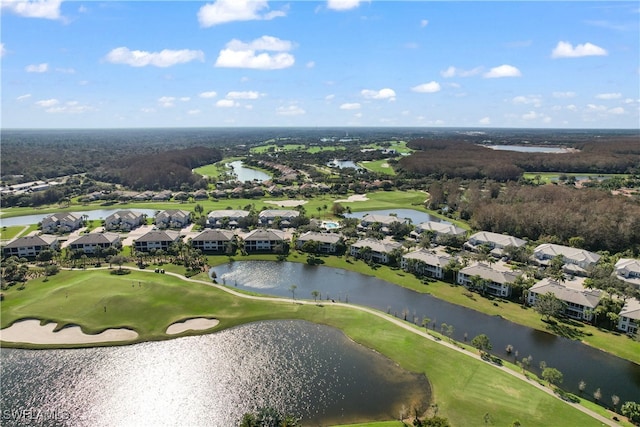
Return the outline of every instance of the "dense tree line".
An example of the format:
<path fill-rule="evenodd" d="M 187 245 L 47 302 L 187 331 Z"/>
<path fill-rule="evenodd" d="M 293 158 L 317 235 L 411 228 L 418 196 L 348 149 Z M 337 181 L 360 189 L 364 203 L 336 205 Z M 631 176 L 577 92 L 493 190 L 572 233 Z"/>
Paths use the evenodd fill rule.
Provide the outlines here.
<path fill-rule="evenodd" d="M 192 173 L 192 169 L 200 166 L 217 162 L 222 159 L 222 154 L 218 149 L 201 147 L 195 147 L 178 150 L 171 150 L 153 154 L 134 156 L 113 164 L 106 165 L 87 175 L 102 181 L 119 183 L 135 190 L 160 190 L 165 189 L 176 190 L 195 187 L 197 182 L 202 180 L 200 187 L 206 188 L 207 183 L 198 176 Z"/>
<path fill-rule="evenodd" d="M 464 209 L 469 209 L 471 216 L 470 223 L 476 229 L 508 234 L 536 241 L 540 240 L 554 243 L 569 244 L 576 237 L 581 237 L 580 243 L 586 249 L 595 251 L 606 250 L 613 252 L 622 252 L 630 249 L 637 253 L 640 248 L 640 204 L 635 200 L 621 196 L 614 196 L 605 191 L 594 189 L 578 189 L 571 187 L 550 184 L 536 187 L 514 185 L 507 185 L 494 199 L 488 193 L 479 193 L 474 197 L 470 197 L 471 203 Z"/>
<path fill-rule="evenodd" d="M 589 174 L 604 173 L 636 173 L 640 168 L 640 145 L 636 136 L 630 137 L 618 136 L 602 140 L 574 143 L 566 146 L 579 151 L 561 154 L 555 153 L 525 153 L 513 151 L 495 150 L 479 145 L 478 141 L 465 139 L 417 139 L 409 142 L 408 146 L 418 151 L 398 161 L 398 169 L 410 176 L 455 177 L 466 179 L 479 179 L 486 178 L 500 181 L 517 180 L 523 172 L 538 172 L 551 171 L 576 172 Z"/>

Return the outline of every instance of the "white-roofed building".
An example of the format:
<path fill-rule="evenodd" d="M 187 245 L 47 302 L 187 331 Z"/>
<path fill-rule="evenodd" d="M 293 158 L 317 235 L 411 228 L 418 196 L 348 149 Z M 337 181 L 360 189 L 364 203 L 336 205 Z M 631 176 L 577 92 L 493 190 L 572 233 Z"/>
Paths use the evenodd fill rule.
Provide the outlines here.
<path fill-rule="evenodd" d="M 484 245 L 490 247 L 492 255 L 499 257 L 503 256 L 503 249 L 508 246 L 521 247 L 525 246 L 526 242 L 525 240 L 508 235 L 485 231 L 481 231 L 474 234 L 469 238 L 465 246 L 473 251 L 477 251 L 479 247 Z"/>
<path fill-rule="evenodd" d="M 43 219 L 41 223 L 43 233 L 54 233 L 58 232 L 67 233 L 79 229 L 82 225 L 82 219 L 81 215 L 73 213 L 58 213 L 47 216 Z"/>
<path fill-rule="evenodd" d="M 365 257 L 382 264 L 388 264 L 390 261 L 390 256 L 395 250 L 404 248 L 401 243 L 385 241 L 369 238 L 359 240 L 351 245 L 349 254 L 356 258 L 359 258 L 363 256 L 363 250 L 367 248 Z"/>
<path fill-rule="evenodd" d="M 468 288 L 472 288 L 477 285 L 474 281 L 476 276 L 482 279 L 482 284 L 484 292 L 494 296 L 507 297 L 511 295 L 511 285 L 521 273 L 520 271 L 514 271 L 497 265 L 491 266 L 481 263 L 475 263 L 461 269 L 458 273 L 457 278 L 457 283 Z"/>
<path fill-rule="evenodd" d="M 631 298 L 626 301 L 622 309 L 619 314 L 618 329 L 622 331 L 632 335 L 637 333 L 640 328 L 640 301 L 634 298 Z"/>
<path fill-rule="evenodd" d="M 214 210 L 207 215 L 208 219 L 209 226 L 213 228 L 237 228 L 239 220 L 248 216 L 251 212 L 244 210 Z"/>
<path fill-rule="evenodd" d="M 553 259 L 561 255 L 565 265 L 570 264 L 574 267 L 571 270 L 572 273 L 576 272 L 585 274 L 587 269 L 595 265 L 600 258 L 600 255 L 586 250 L 555 244 L 548 243 L 537 246 L 534 250 L 533 255 L 537 262 L 542 265 L 546 265 Z"/>
<path fill-rule="evenodd" d="M 74 240 L 68 244 L 68 248 L 72 250 L 79 250 L 87 254 L 92 254 L 96 252 L 98 248 L 105 249 L 112 247 L 120 248 L 122 246 L 120 235 L 115 233 L 106 232 L 104 233 L 91 233 L 85 234 Z"/>
<path fill-rule="evenodd" d="M 446 265 L 451 261 L 452 257 L 448 255 L 435 253 L 424 249 L 420 249 L 403 255 L 401 261 L 401 268 L 406 271 L 439 279 L 443 279 Z"/>
<path fill-rule="evenodd" d="M 621 258 L 615 265 L 614 267 L 617 278 L 626 282 L 634 285 L 640 288 L 640 260 L 629 258 Z"/>
<path fill-rule="evenodd" d="M 416 226 L 415 231 L 416 233 L 420 234 L 424 232 L 433 232 L 435 236 L 442 234 L 456 236 L 466 236 L 466 230 L 462 228 L 456 226 L 450 223 L 444 222 L 432 221 L 428 221 L 419 224 Z"/>
<path fill-rule="evenodd" d="M 255 229 L 246 235 L 244 239 L 244 249 L 247 253 L 254 252 L 278 252 L 280 251 L 285 252 L 287 248 L 288 240 L 285 233 L 283 231 L 271 229 Z"/>
<path fill-rule="evenodd" d="M 538 295 L 543 295 L 549 292 L 553 293 L 556 297 L 565 303 L 564 314 L 569 317 L 582 320 L 590 321 L 593 316 L 593 311 L 599 303 L 602 297 L 602 291 L 595 289 L 589 289 L 584 287 L 584 278 L 575 277 L 575 278 L 562 282 L 549 278 L 544 278 L 530 288 L 527 300 L 528 304 L 532 306 L 535 304 Z"/>
<path fill-rule="evenodd" d="M 296 248 L 301 249 L 306 242 L 313 241 L 318 243 L 318 252 L 325 253 L 334 253 L 337 251 L 338 245 L 342 238 L 342 234 L 330 233 L 325 233 L 309 231 L 297 237 L 296 244 Z"/>
<path fill-rule="evenodd" d="M 17 238 L 6 245 L 3 249 L 3 253 L 6 258 L 12 256 L 32 258 L 38 255 L 44 250 L 57 250 L 60 246 L 60 244 L 57 236 L 42 234 L 43 235 L 28 236 Z"/>

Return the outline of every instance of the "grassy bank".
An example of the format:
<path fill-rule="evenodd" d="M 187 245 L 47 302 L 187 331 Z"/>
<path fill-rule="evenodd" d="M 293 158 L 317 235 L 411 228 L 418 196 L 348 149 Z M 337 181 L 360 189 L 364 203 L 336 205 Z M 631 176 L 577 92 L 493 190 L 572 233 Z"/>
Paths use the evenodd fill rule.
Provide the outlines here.
<path fill-rule="evenodd" d="M 164 331 L 169 324 L 182 319 L 201 316 L 214 317 L 220 320 L 217 330 L 250 322 L 273 319 L 302 319 L 339 328 L 355 341 L 375 350 L 394 360 L 405 369 L 427 375 L 433 387 L 434 400 L 438 405 L 440 415 L 447 417 L 454 426 L 481 425 L 484 415 L 489 412 L 494 425 L 510 425 L 517 419 L 529 426 L 596 426 L 600 423 L 542 391 L 486 363 L 469 357 L 397 326 L 377 316 L 345 307 L 294 304 L 286 300 L 274 302 L 240 298 L 205 284 L 187 282 L 170 276 L 135 271 L 125 276 L 113 276 L 106 270 L 90 271 L 64 271 L 45 282 L 41 279 L 30 281 L 22 292 L 14 287 L 5 292 L 5 299 L 2 303 L 2 328 L 21 318 L 38 318 L 58 322 L 59 326 L 70 324 L 80 324 L 85 332 L 95 333 L 108 328 L 126 327 L 134 329 L 140 334 L 139 340 L 157 340 L 166 338 Z M 378 426 L 393 426 L 394 424 L 385 423 Z"/>

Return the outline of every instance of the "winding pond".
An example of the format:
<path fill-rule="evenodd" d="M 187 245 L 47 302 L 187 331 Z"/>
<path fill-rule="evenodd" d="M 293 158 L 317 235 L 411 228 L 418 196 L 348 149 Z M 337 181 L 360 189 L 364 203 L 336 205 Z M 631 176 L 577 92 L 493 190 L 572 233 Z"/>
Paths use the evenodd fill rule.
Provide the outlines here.
<path fill-rule="evenodd" d="M 251 181 L 255 180 L 260 182 L 270 180 L 271 176 L 266 173 L 259 170 L 250 168 L 245 166 L 243 162 L 238 160 L 228 163 L 227 166 L 232 169 L 235 176 L 235 180 L 242 182 Z"/>
<path fill-rule="evenodd" d="M 430 386 L 425 376 L 405 372 L 392 361 L 350 340 L 340 330 L 303 321 L 265 321 L 241 326 L 213 334 L 126 346 L 65 350 L 30 350 L 2 349 L 2 374 L 3 388 L 0 404 L 3 410 L 3 425 L 135 426 L 148 425 L 218 426 L 223 427 L 237 425 L 243 414 L 267 406 L 301 416 L 305 426 L 344 424 L 367 420 L 396 418 L 403 408 L 426 408 L 430 400 Z M 27 418 L 39 412 L 44 416 L 55 417 L 55 422 L 49 423 Z"/>
<path fill-rule="evenodd" d="M 445 302 L 434 297 L 397 286 L 374 277 L 340 269 L 289 262 L 239 261 L 213 268 L 217 276 L 217 281 L 231 287 L 264 294 L 292 298 L 291 285 L 296 284 L 295 296 L 299 298 L 312 299 L 311 291 L 320 291 L 323 299 L 332 299 L 370 307 L 402 317 L 405 310 L 409 313 L 407 319 L 411 321 L 416 318 L 419 325 L 424 317 L 429 317 L 432 321 L 431 327 L 439 330 L 442 323 L 455 326 L 453 338 L 463 342 L 465 333 L 470 341 L 477 334 L 487 334 L 493 346 L 493 353 L 505 359 L 514 360 L 504 350 L 509 343 L 518 351 L 520 359 L 529 355 L 533 357 L 531 368 L 539 373 L 538 364 L 544 360 L 548 366 L 558 368 L 564 375 L 563 388 L 578 393 L 578 384 L 583 379 L 586 383 L 585 395 L 590 397 L 597 388 L 601 389 L 603 400 L 614 394 L 618 395 L 622 402 L 629 400 L 640 401 L 640 365 L 622 359 L 575 341 L 512 323 L 498 316 L 489 316 L 470 309 Z M 399 270 L 400 275 L 406 274 Z"/>

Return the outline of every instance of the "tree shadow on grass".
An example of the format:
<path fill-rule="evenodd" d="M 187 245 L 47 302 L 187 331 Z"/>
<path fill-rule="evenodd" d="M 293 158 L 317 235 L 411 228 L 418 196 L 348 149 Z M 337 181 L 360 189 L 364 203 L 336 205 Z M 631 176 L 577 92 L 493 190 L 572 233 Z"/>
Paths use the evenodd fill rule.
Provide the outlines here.
<path fill-rule="evenodd" d="M 547 325 L 546 329 L 559 336 L 571 339 L 578 340 L 582 339 L 585 335 L 584 331 L 578 330 L 577 328 L 564 323 L 550 322 L 544 322 L 548 324 Z"/>

